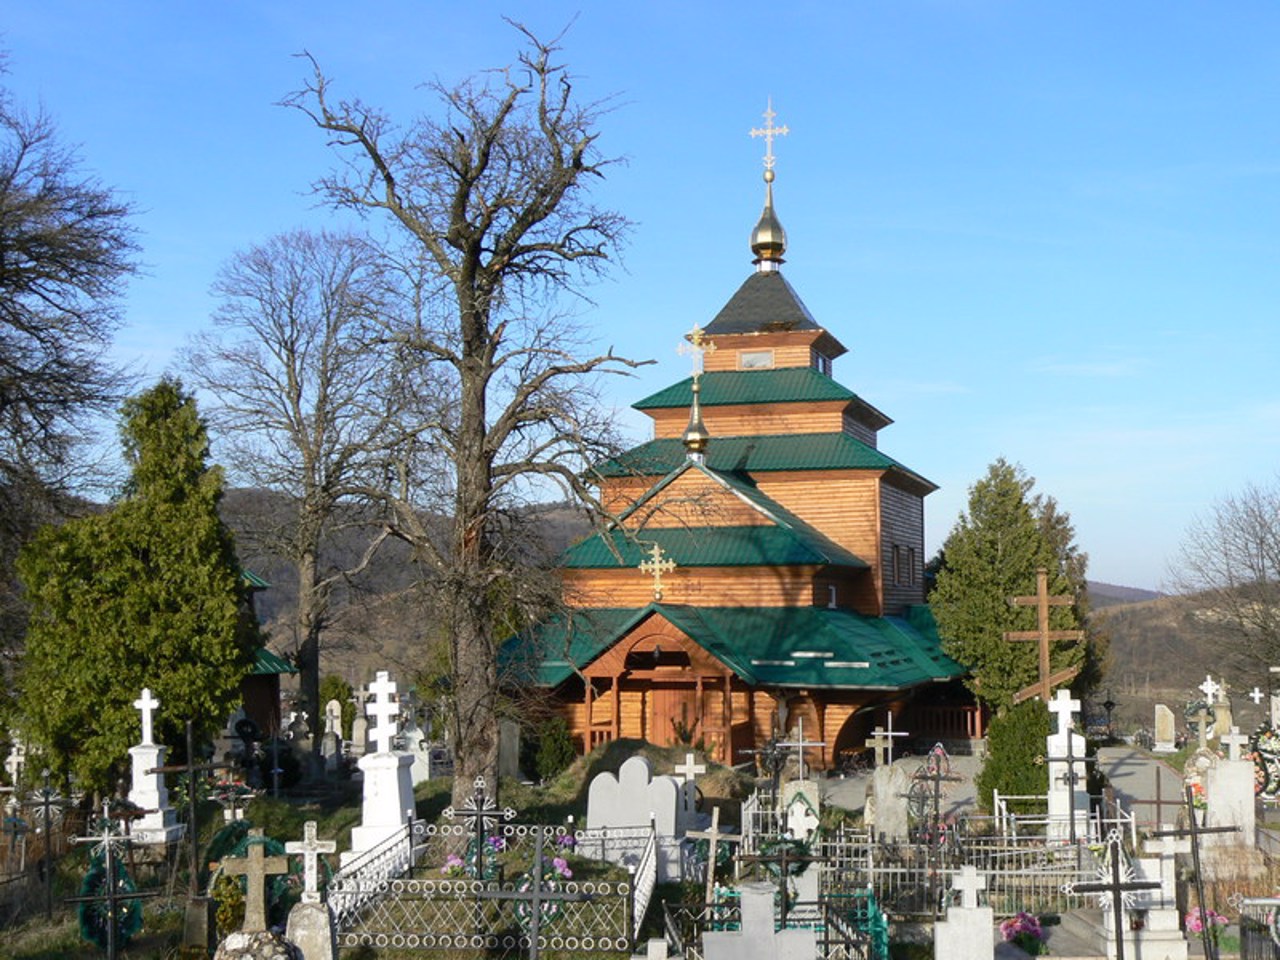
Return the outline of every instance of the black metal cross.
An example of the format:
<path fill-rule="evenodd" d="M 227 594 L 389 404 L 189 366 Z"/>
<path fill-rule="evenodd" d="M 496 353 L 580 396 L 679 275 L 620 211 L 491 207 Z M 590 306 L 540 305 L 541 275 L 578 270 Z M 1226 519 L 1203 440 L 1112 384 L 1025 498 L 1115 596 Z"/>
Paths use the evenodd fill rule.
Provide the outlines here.
<path fill-rule="evenodd" d="M 517 812 L 509 807 L 501 809 L 497 807 L 495 800 L 488 795 L 486 782 L 484 776 L 477 776 L 473 783 L 473 792 L 469 805 L 455 809 L 452 805 L 443 810 L 443 816 L 450 820 L 460 819 L 466 821 L 475 839 L 475 857 L 474 870 L 476 879 L 483 879 L 483 867 L 484 847 L 491 830 L 498 826 L 500 819 L 509 822 L 515 818 Z"/>
<path fill-rule="evenodd" d="M 117 955 L 116 932 L 121 907 L 133 901 L 158 896 L 161 891 L 121 891 L 117 889 L 115 849 L 118 844 L 128 848 L 132 843 L 131 837 L 113 832 L 108 803 L 103 803 L 102 833 L 98 835 L 72 838 L 72 844 L 93 843 L 101 844 L 103 849 L 106 883 L 106 891 L 100 894 L 63 898 L 66 903 L 105 903 L 107 910 L 106 928 L 107 944 L 107 960 L 116 960 Z"/>
<path fill-rule="evenodd" d="M 1116 946 L 1116 960 L 1124 960 L 1124 912 L 1123 895 L 1130 892 L 1159 889 L 1163 886 L 1159 881 L 1141 880 L 1124 880 L 1121 875 L 1120 860 L 1124 852 L 1119 831 L 1112 830 L 1107 837 L 1110 865 L 1110 880 L 1089 881 L 1067 884 L 1062 889 L 1069 894 L 1107 894 L 1111 895 Z"/>
<path fill-rule="evenodd" d="M 538 960 L 540 947 L 539 943 L 544 911 L 550 904 L 568 902 L 583 902 L 591 899 L 590 894 L 560 890 L 553 881 L 549 884 L 544 876 L 545 860 L 543 852 L 544 830 L 537 827 L 534 831 L 534 858 L 529 876 L 531 882 L 527 890 L 515 890 L 487 889 L 479 891 L 474 895 L 481 899 L 500 900 L 511 900 L 528 904 L 529 914 L 528 934 L 529 942 L 529 960 Z M 482 787 L 484 778 L 478 777 L 477 781 Z"/>
<path fill-rule="evenodd" d="M 1066 784 L 1068 788 L 1069 828 L 1069 841 L 1076 849 L 1078 867 L 1081 855 L 1076 825 L 1075 787 L 1081 776 L 1075 772 L 1075 764 L 1097 764 L 1097 759 L 1086 756 L 1078 756 L 1074 754 L 1074 732 L 1068 729 L 1066 738 L 1067 748 L 1065 756 L 1046 757 L 1048 763 L 1064 763 L 1067 767 L 1067 772 L 1058 777 L 1059 782 Z"/>
<path fill-rule="evenodd" d="M 777 865 L 779 878 L 780 922 L 781 927 L 786 927 L 788 911 L 788 878 L 791 874 L 791 867 L 809 864 L 830 862 L 830 858 L 823 855 L 802 854 L 794 852 L 788 842 L 784 841 L 780 844 L 778 854 L 740 854 L 735 858 L 739 863 Z"/>
<path fill-rule="evenodd" d="M 58 792 L 50 788 L 50 770 L 46 767 L 42 772 L 42 788 L 32 792 L 22 805 L 40 810 L 45 844 L 42 863 L 46 891 L 46 919 L 52 919 L 52 896 L 53 884 L 52 851 L 53 842 L 52 829 L 55 816 L 60 819 L 63 806 L 73 805 L 74 801 L 62 798 Z"/>

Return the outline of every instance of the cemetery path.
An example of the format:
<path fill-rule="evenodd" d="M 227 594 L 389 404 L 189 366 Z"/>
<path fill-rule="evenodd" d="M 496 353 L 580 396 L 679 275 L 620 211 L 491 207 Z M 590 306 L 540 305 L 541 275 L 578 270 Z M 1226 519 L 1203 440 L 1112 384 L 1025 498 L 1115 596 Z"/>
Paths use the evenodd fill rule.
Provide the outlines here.
<path fill-rule="evenodd" d="M 961 779 L 945 786 L 943 814 L 951 815 L 974 810 L 976 806 L 976 793 L 973 782 L 982 768 L 983 759 L 971 756 L 951 756 L 950 761 L 951 773 Z M 869 772 L 845 778 L 830 778 L 823 781 L 822 798 L 825 804 L 853 811 L 863 810 L 871 778 Z M 926 760 L 924 756 L 909 756 L 894 761 L 895 766 L 901 766 L 912 775 Z"/>
<path fill-rule="evenodd" d="M 1099 749 L 1097 755 L 1099 766 L 1108 778 L 1122 803 L 1133 811 L 1139 824 L 1176 821 L 1177 812 L 1173 807 L 1181 802 L 1182 778 L 1180 773 L 1164 761 L 1156 759 L 1144 752 L 1128 746 L 1107 746 Z"/>

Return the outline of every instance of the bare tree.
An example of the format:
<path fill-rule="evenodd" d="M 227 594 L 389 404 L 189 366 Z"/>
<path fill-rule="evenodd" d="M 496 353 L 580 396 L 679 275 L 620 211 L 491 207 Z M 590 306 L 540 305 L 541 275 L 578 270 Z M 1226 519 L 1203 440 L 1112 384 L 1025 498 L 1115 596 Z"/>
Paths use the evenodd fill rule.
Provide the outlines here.
<path fill-rule="evenodd" d="M 1199 630 L 1220 636 L 1222 657 L 1236 666 L 1259 670 L 1280 662 L 1280 647 L 1280 478 L 1268 486 L 1247 485 L 1240 493 L 1225 496 L 1191 523 L 1168 575 L 1172 590 L 1187 596 Z"/>
<path fill-rule="evenodd" d="M 13 583 L 12 565 L 18 547 L 60 502 L 56 495 L 83 465 L 75 454 L 78 444 L 89 437 L 94 418 L 115 408 L 129 388 L 128 380 L 105 356 L 119 322 L 120 292 L 134 269 L 135 246 L 129 205 L 83 170 L 76 152 L 60 141 L 52 121 L 41 112 L 29 113 L 15 104 L 7 91 L 0 87 L 0 632 L 4 641 L 14 643 L 24 618 Z"/>
<path fill-rule="evenodd" d="M 334 589 L 363 568 L 385 535 L 363 500 L 400 420 L 401 389 L 392 381 L 398 367 L 378 345 L 384 341 L 383 324 L 399 307 L 383 261 L 366 239 L 354 234 L 298 231 L 277 236 L 233 257 L 222 269 L 212 289 L 221 302 L 213 318 L 215 331 L 198 336 L 183 357 L 189 378 L 218 398 L 209 419 L 230 447 L 231 471 L 240 481 L 285 495 L 291 507 L 283 526 L 256 529 L 257 546 L 288 560 L 296 570 L 298 595 L 293 623 L 302 694 L 315 721 L 320 711 L 319 693 L 322 637 L 333 612 Z M 353 527 L 368 537 L 358 563 L 338 562 L 339 553 L 349 557 L 349 537 Z M 343 550 L 327 549 L 341 534 Z"/>
<path fill-rule="evenodd" d="M 412 546 L 448 638 L 452 679 L 452 728 L 458 752 L 454 795 L 465 796 L 475 775 L 496 775 L 500 642 L 528 606 L 547 594 L 523 575 L 531 563 L 519 524 L 520 508 L 557 488 L 588 496 L 581 474 L 594 459 L 614 449 L 592 377 L 635 365 L 610 353 L 580 359 L 584 338 L 553 304 L 606 262 L 628 224 L 620 214 L 594 206 L 586 190 L 610 165 L 596 147 L 602 105 L 578 103 L 564 67 L 553 61 L 558 49 L 518 27 L 528 44 L 514 65 L 451 85 L 431 84 L 442 109 L 440 118 L 419 117 L 401 131 L 384 114 L 358 101 L 336 100 L 318 64 L 306 86 L 286 100 L 326 132 L 345 165 L 317 186 L 331 204 L 389 218 L 396 260 L 420 270 L 415 320 L 388 331 L 390 337 L 436 373 L 436 384 L 419 409 L 414 442 L 402 448 L 384 489 L 396 534 Z"/>

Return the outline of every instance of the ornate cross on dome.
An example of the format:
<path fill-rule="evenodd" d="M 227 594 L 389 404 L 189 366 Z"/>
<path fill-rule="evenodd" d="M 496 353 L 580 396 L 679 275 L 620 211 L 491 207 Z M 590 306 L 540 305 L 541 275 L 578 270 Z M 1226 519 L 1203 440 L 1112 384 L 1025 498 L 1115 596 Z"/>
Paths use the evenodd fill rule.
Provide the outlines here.
<path fill-rule="evenodd" d="M 715 343 L 708 338 L 702 328 L 695 324 L 691 331 L 685 335 L 686 342 L 679 345 L 676 352 L 681 355 L 691 355 L 693 359 L 693 367 L 692 376 L 696 383 L 704 371 L 704 360 L 705 354 L 713 352 L 717 349 Z"/>
<path fill-rule="evenodd" d="M 772 109 L 771 96 L 768 101 L 767 110 L 763 113 L 766 123 L 764 127 L 751 129 L 750 136 L 754 137 L 764 137 L 766 142 L 766 149 L 764 163 L 767 174 L 772 172 L 775 162 L 772 147 L 773 139 L 777 136 L 785 136 L 790 132 L 787 126 L 776 127 L 772 124 L 776 114 Z"/>
<path fill-rule="evenodd" d="M 652 575 L 654 583 L 653 587 L 655 600 L 662 600 L 662 574 L 672 572 L 677 565 L 673 560 L 663 557 L 663 551 L 659 544 L 653 543 L 650 549 L 650 559 L 643 561 L 639 564 L 639 570 L 643 573 Z"/>

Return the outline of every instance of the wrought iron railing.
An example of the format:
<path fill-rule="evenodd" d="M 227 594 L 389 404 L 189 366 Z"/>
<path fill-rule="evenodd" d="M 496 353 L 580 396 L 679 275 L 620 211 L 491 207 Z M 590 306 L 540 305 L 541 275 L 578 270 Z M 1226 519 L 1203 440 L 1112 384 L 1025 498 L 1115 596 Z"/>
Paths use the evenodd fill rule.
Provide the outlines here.
<path fill-rule="evenodd" d="M 633 878 L 632 893 L 632 941 L 638 940 L 641 928 L 651 900 L 657 877 L 657 842 L 656 831 L 650 828 L 648 842 L 642 853 Z"/>
<path fill-rule="evenodd" d="M 413 855 L 412 838 L 414 825 L 406 823 L 380 843 L 352 859 L 333 875 L 328 885 L 328 902 L 338 930 L 350 927 L 368 906 L 388 894 L 389 881 L 407 872 L 411 866 Z"/>

